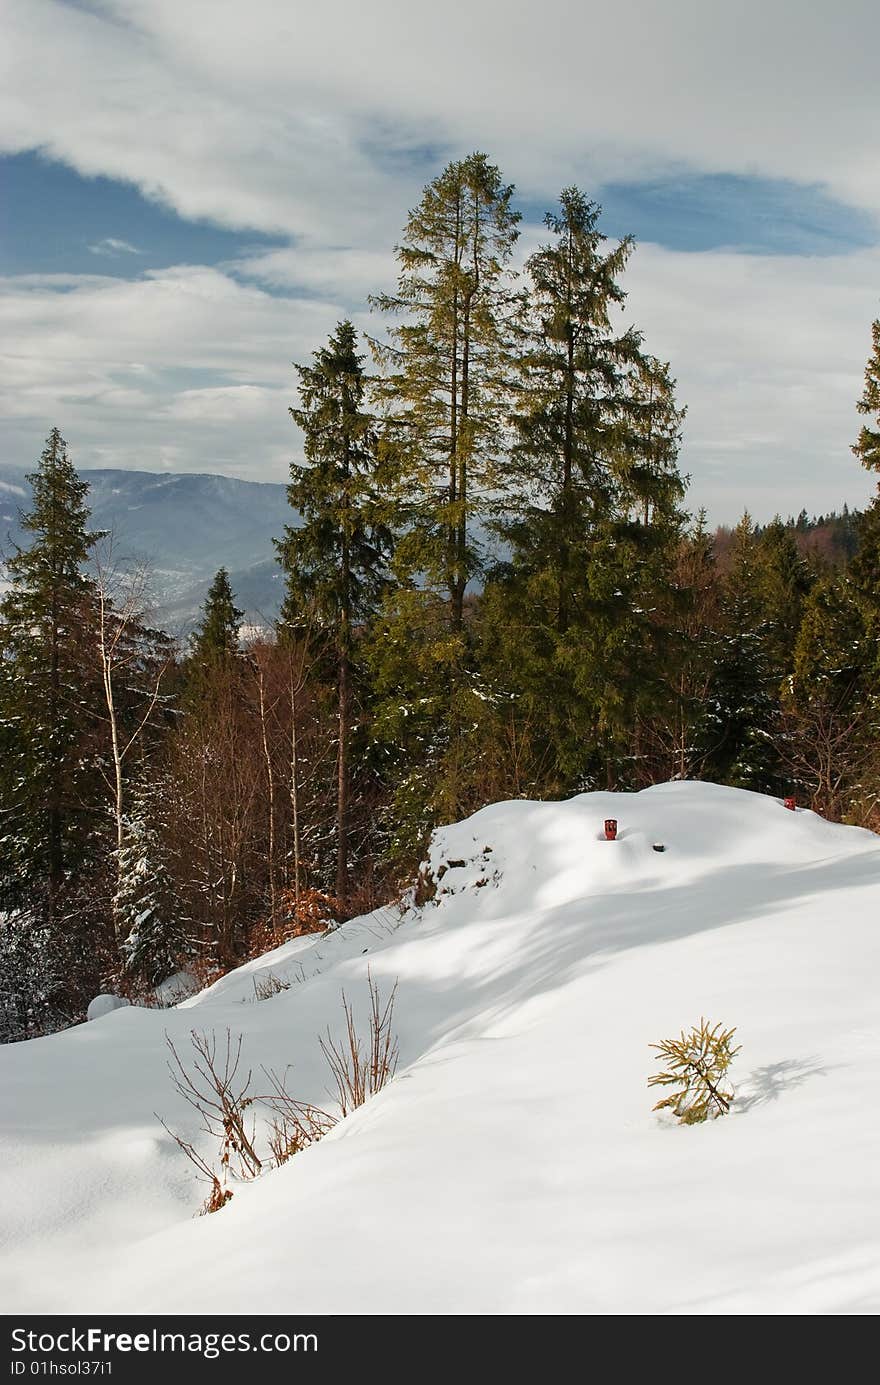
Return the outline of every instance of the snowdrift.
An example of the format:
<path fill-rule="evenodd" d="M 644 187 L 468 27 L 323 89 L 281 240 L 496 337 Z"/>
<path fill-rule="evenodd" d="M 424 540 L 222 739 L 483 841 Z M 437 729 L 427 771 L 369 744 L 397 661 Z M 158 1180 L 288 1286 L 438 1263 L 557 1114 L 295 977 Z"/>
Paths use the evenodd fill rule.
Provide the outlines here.
<path fill-rule="evenodd" d="M 876 1097 L 880 1044 L 880 838 L 784 808 L 776 799 L 710 785 L 676 783 L 632 795 L 588 794 L 564 803 L 500 803 L 435 834 L 426 879 L 435 896 L 420 908 L 379 910 L 324 937 L 300 939 L 238 970 L 173 1010 L 120 1009 L 63 1034 L 0 1049 L 0 1197 L 4 1235 L 0 1295 L 5 1312 L 810 1314 L 876 1312 L 880 1305 L 880 1126 Z M 190 1029 L 242 1032 L 247 1065 L 289 1070 L 288 1087 L 303 1099 L 326 1104 L 327 1077 L 316 1036 L 341 1027 L 340 990 L 365 1011 L 367 967 L 385 995 L 396 980 L 401 1062 L 393 1083 L 316 1145 L 245 1187 L 216 1216 L 194 1217 L 205 1191 L 153 1113 L 210 1152 L 193 1113 L 175 1093 L 165 1065 L 165 1030 L 183 1051 Z M 652 1115 L 651 1045 L 703 1016 L 737 1026 L 736 1101 L 728 1118 L 686 1129 Z M 258 1001 L 270 973 L 290 988 Z M 619 819 L 619 840 L 603 840 L 606 817 Z"/>

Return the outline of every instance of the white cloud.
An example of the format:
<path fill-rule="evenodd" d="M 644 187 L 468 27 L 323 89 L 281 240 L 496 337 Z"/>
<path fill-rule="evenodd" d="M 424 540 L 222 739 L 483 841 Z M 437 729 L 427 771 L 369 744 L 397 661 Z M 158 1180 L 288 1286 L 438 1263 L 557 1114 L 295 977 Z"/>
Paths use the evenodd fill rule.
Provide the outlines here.
<path fill-rule="evenodd" d="M 128 254 L 142 256 L 145 252 L 125 240 L 113 237 L 106 237 L 101 240 L 88 246 L 89 251 L 93 254 L 100 256 L 108 256 L 113 257 Z"/>
<path fill-rule="evenodd" d="M 168 419 L 211 424 L 245 424 L 260 427 L 276 412 L 280 418 L 285 407 L 286 396 L 291 391 L 252 385 L 230 385 L 210 388 L 183 390 L 173 396 L 163 411 Z"/>
<path fill-rule="evenodd" d="M 284 479 L 299 440 L 286 410 L 295 400 L 295 374 L 290 363 L 307 359 L 345 312 L 340 303 L 318 297 L 303 302 L 275 296 L 211 267 L 179 266 L 131 280 L 94 276 L 22 276 L 0 280 L 0 416 L 5 420 L 5 460 L 29 463 L 38 456 L 44 436 L 56 423 L 67 438 L 79 465 L 219 471 L 255 479 Z"/>
<path fill-rule="evenodd" d="M 9 62 L 0 105 L 5 149 L 40 148 L 84 172 L 125 178 L 189 216 L 207 216 L 226 224 L 322 236 L 338 244 L 380 246 L 400 226 L 400 191 L 415 192 L 422 175 L 407 160 L 418 146 L 486 147 L 525 189 L 547 196 L 564 183 L 685 168 L 753 173 L 825 184 L 840 197 L 880 213 L 880 183 L 876 175 L 876 54 L 880 46 L 880 10 L 873 0 L 840 0 L 836 5 L 804 5 L 801 0 L 739 0 L 736 5 L 707 4 L 705 0 L 631 0 L 618 7 L 599 0 L 449 0 L 443 14 L 425 0 L 340 0 L 331 8 L 253 0 L 244 5 L 198 0 L 107 0 L 91 11 L 46 0 L 7 0 L 4 39 Z"/>
<path fill-rule="evenodd" d="M 61 426 L 79 465 L 224 472 L 256 479 L 283 480 L 300 443 L 286 410 L 296 397 L 292 361 L 305 361 L 346 311 L 341 301 L 328 295 L 301 299 L 280 298 L 217 269 L 182 265 L 129 281 L 93 276 L 31 276 L 0 282 L 0 414 L 5 420 L 9 460 L 33 461 L 51 425 Z M 820 259 L 677 253 L 646 245 L 636 251 L 625 277 L 629 316 L 644 330 L 648 349 L 671 361 L 688 414 L 682 466 L 693 474 L 691 505 L 706 504 L 715 520 L 734 519 L 746 504 L 758 517 L 865 502 L 872 485 L 848 450 L 859 425 L 855 408 L 869 346 L 869 321 L 878 308 L 870 286 L 880 282 L 880 251 Z M 365 312 L 355 319 L 375 333 L 378 321 Z"/>
<path fill-rule="evenodd" d="M 347 301 L 365 304 L 370 294 L 393 287 L 398 273 L 391 243 L 386 248 L 377 250 L 324 246 L 311 237 L 301 239 L 297 244 L 253 253 L 235 261 L 233 267 L 236 273 L 271 288 L 334 296 L 343 293 Z"/>
<path fill-rule="evenodd" d="M 678 253 L 643 244 L 636 251 L 625 276 L 629 315 L 645 332 L 648 348 L 671 363 L 681 401 L 688 405 L 682 466 L 692 473 L 691 505 L 705 504 L 716 518 L 732 518 L 748 506 L 759 518 L 806 509 L 819 511 L 843 504 L 863 504 L 874 487 L 849 450 L 861 423 L 855 409 L 870 345 L 870 320 L 878 311 L 877 287 L 880 282 L 880 250 L 823 258 L 746 256 L 727 253 Z"/>
<path fill-rule="evenodd" d="M 424 0 L 340 0 L 331 8 L 252 0 L 246 5 L 201 0 L 103 0 L 88 7 L 47 0 L 6 0 L 0 149 L 38 149 L 86 174 L 121 178 L 190 218 L 283 233 L 291 245 L 253 253 L 233 267 L 180 266 L 125 282 L 97 275 L 8 280 L 0 304 L 5 357 L 0 384 L 11 458 L 32 460 L 52 422 L 65 429 L 80 463 L 211 470 L 280 480 L 297 442 L 285 410 L 294 393 L 290 360 L 303 360 L 351 305 L 393 282 L 392 247 L 427 174 L 451 152 L 485 147 L 527 195 L 549 200 L 562 185 L 694 170 L 783 177 L 823 185 L 838 197 L 880 214 L 876 127 L 880 9 L 873 0 L 807 6 L 800 0 L 739 0 L 735 6 L 696 0 L 633 0 L 615 7 L 606 0 L 449 0 L 443 12 Z M 870 486 L 848 451 L 880 283 L 877 252 L 821 260 L 672 253 L 644 245 L 626 275 L 632 310 L 654 352 L 670 359 L 689 409 L 684 465 L 694 474 L 693 500 L 728 518 L 748 502 L 758 513 L 863 500 Z M 122 241 L 99 244 L 125 255 Z"/>

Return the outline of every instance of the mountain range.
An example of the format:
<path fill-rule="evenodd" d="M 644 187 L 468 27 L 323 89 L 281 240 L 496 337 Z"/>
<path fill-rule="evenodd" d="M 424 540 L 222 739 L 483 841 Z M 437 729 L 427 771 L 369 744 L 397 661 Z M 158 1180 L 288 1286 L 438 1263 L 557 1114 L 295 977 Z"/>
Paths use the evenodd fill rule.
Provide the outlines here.
<path fill-rule="evenodd" d="M 93 528 L 113 531 L 115 553 L 122 559 L 147 562 L 151 573 L 150 586 L 154 602 L 153 619 L 174 634 L 184 634 L 193 628 L 209 585 L 219 566 L 227 567 L 238 604 L 249 624 L 268 624 L 277 616 L 283 593 L 283 577 L 274 557 L 273 538 L 281 537 L 285 525 L 296 521 L 288 509 L 285 484 L 247 481 L 213 474 L 182 474 L 106 469 L 81 471 L 90 488 L 88 498 Z M 23 469 L 0 465 L 0 554 L 7 553 L 23 540 L 19 513 L 30 505 L 30 489 Z"/>

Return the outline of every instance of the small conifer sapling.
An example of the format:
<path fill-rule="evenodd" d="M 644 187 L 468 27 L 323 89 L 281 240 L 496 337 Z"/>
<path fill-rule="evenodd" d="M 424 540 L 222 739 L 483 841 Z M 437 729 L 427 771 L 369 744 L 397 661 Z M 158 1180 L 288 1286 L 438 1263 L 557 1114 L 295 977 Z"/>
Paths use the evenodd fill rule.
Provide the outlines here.
<path fill-rule="evenodd" d="M 728 1076 L 729 1067 L 741 1048 L 732 1044 L 735 1028 L 724 1029 L 720 1022 L 712 1026 L 702 1017 L 698 1026 L 693 1026 L 689 1032 L 681 1031 L 679 1038 L 666 1040 L 650 1046 L 658 1051 L 657 1060 L 666 1063 L 664 1070 L 649 1077 L 648 1086 L 667 1086 L 674 1089 L 654 1105 L 654 1110 L 669 1109 L 680 1124 L 694 1124 L 728 1114 L 734 1095 Z"/>

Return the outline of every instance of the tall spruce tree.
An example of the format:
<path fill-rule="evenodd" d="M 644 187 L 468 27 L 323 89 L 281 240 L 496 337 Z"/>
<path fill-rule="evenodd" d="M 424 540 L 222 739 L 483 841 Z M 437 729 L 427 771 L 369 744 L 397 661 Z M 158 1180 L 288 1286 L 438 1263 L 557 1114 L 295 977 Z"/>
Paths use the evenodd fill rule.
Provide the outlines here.
<path fill-rule="evenodd" d="M 618 282 L 633 247 L 629 237 L 606 253 L 604 235 L 597 229 L 600 209 L 575 188 L 566 188 L 560 196 L 560 213 L 548 212 L 544 221 L 553 238 L 530 257 L 526 265 L 530 288 L 526 345 L 522 355 L 515 423 L 516 439 L 508 465 L 501 533 L 515 548 L 515 562 L 545 569 L 555 586 L 555 625 L 561 634 L 569 627 L 572 586 L 583 569 L 584 545 L 610 511 L 612 488 L 611 460 L 623 413 L 625 369 L 638 359 L 639 339 L 633 330 L 618 336 L 611 327 L 610 310 L 626 297 Z"/>
<path fill-rule="evenodd" d="M 511 335 L 520 306 L 510 266 L 520 215 L 512 207 L 513 191 L 484 153 L 475 153 L 449 164 L 425 189 L 396 250 L 399 269 L 397 292 L 371 298 L 371 304 L 392 319 L 387 343 L 371 342 L 382 372 L 375 388 L 384 413 L 379 447 L 397 476 L 396 585 L 389 591 L 369 654 L 377 703 L 373 724 L 375 740 L 395 789 L 390 831 L 394 840 L 411 848 L 439 819 L 448 820 L 469 811 L 473 764 L 480 758 L 473 731 L 478 718 L 480 690 L 466 591 L 481 569 L 481 525 L 506 441 Z"/>
<path fill-rule="evenodd" d="M 760 532 L 756 549 L 756 575 L 759 594 L 767 627 L 767 646 L 774 680 L 779 686 L 791 667 L 805 602 L 815 579 L 815 572 L 801 554 L 790 529 L 778 516 Z"/>
<path fill-rule="evenodd" d="M 506 324 L 515 303 L 508 267 L 517 237 L 520 214 L 511 207 L 513 191 L 483 153 L 450 164 L 425 189 L 419 206 L 411 213 L 396 253 L 400 271 L 397 292 L 371 298 L 372 306 L 403 321 L 391 328 L 389 345 L 372 344 L 386 372 L 381 386 L 388 409 L 384 442 L 395 449 L 399 465 L 409 483 L 409 531 L 398 559 L 446 594 L 451 631 L 462 630 L 466 584 L 479 565 L 472 532 L 492 480 L 503 428 L 506 393 Z"/>
<path fill-rule="evenodd" d="M 864 391 L 857 405 L 859 412 L 871 421 L 863 425 L 853 450 L 865 468 L 878 473 L 878 490 L 871 504 L 862 515 L 859 522 L 859 546 L 857 555 L 852 565 L 852 574 L 866 608 L 866 618 L 877 651 L 874 661 L 876 676 L 880 679 L 880 318 L 872 324 L 872 350 L 866 366 Z"/>
<path fill-rule="evenodd" d="M 495 525 L 511 556 L 495 570 L 494 581 L 506 591 L 512 647 L 528 645 L 531 670 L 519 693 L 547 728 L 566 784 L 614 781 L 616 744 L 635 723 L 638 704 L 661 695 L 657 643 L 668 636 L 670 621 L 659 618 L 659 606 L 672 600 L 672 568 L 683 519 L 678 507 L 685 488 L 676 466 L 682 418 L 667 367 L 644 353 L 638 331 L 616 329 L 613 314 L 626 298 L 619 281 L 633 247 L 629 237 L 609 249 L 598 225 L 600 209 L 574 187 L 562 191 L 558 209 L 544 219 L 551 238 L 527 260 L 528 305 L 514 419 L 515 442 L 506 465 Z"/>
<path fill-rule="evenodd" d="M 327 345 L 314 352 L 312 365 L 298 366 L 300 406 L 289 411 L 304 435 L 305 464 L 292 464 L 288 503 L 302 518 L 299 527 L 287 526 L 283 539 L 277 542 L 278 556 L 286 576 L 287 594 L 281 616 L 282 626 L 301 631 L 321 631 L 329 637 L 336 671 L 338 740 L 337 759 L 336 870 L 335 893 L 343 911 L 350 893 L 350 842 L 351 754 L 355 720 L 354 679 L 357 632 L 375 612 L 387 583 L 392 541 L 387 501 L 377 467 L 376 437 L 373 419 L 364 407 L 367 382 L 353 324 L 348 320 L 338 324 Z"/>
<path fill-rule="evenodd" d="M 196 667 L 208 666 L 217 661 L 226 661 L 238 652 L 240 630 L 244 612 L 236 607 L 228 573 L 224 566 L 217 571 L 202 607 L 202 615 L 191 641 L 191 660 Z"/>
<path fill-rule="evenodd" d="M 880 702 L 875 691 L 876 640 L 870 637 L 869 610 L 850 574 L 844 569 L 827 570 L 814 584 L 805 601 L 793 649 L 791 672 L 783 684 L 783 722 L 779 753 L 791 773 L 792 785 L 819 812 L 839 819 L 852 813 L 857 821 L 869 821 L 876 796 L 877 738 L 880 725 Z"/>
<path fill-rule="evenodd" d="M 872 349 L 866 366 L 864 391 L 857 405 L 858 411 L 872 420 L 862 426 L 853 450 L 866 469 L 880 472 L 880 318 L 872 323 Z"/>
<path fill-rule="evenodd" d="M 773 629 L 765 601 L 759 540 L 751 516 L 746 512 L 734 530 L 728 566 L 722 580 L 719 627 L 706 728 L 707 742 L 704 761 L 706 776 L 719 782 L 760 791 L 778 790 L 778 760 L 775 738 L 778 728 L 780 671 L 772 656 Z"/>
<path fill-rule="evenodd" d="M 75 883 L 76 872 L 101 853 L 101 814 L 95 810 L 102 797 L 95 740 L 95 718 L 101 704 L 96 647 L 94 584 L 83 569 L 97 536 L 88 530 L 87 483 L 77 475 L 57 427 L 49 436 L 36 472 L 29 476 L 33 494 L 32 507 L 20 520 L 32 542 L 8 559 L 7 574 L 11 586 L 0 602 L 0 707 L 2 711 L 3 737 L 0 849 L 0 908 L 26 907 L 39 913 L 52 933 L 65 911 L 65 894 Z"/>

